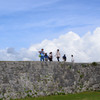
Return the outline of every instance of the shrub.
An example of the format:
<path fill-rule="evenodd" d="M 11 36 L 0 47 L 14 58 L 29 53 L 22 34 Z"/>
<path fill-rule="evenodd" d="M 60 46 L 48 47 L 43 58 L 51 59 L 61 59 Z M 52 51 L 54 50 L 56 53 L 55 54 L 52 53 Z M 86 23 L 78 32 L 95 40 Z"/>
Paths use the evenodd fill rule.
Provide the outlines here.
<path fill-rule="evenodd" d="M 97 63 L 96 62 L 92 62 L 92 66 L 97 66 Z"/>

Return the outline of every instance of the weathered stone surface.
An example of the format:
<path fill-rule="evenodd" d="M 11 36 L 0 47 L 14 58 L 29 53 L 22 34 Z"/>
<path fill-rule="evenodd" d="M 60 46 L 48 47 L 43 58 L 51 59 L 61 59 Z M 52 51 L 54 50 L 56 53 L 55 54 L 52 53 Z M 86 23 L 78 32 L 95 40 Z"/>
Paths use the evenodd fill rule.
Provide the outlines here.
<path fill-rule="evenodd" d="M 95 66 L 94 66 L 91 64 L 86 64 L 76 63 L 74 64 L 66 62 L 44 62 L 22 61 L 11 61 L 5 62 L 7 61 L 1 61 L 0 64 L 0 99 L 3 98 L 4 100 L 8 100 L 11 98 L 15 99 L 18 98 L 23 98 L 27 96 L 35 97 L 38 96 L 43 96 L 55 94 L 64 93 L 66 94 L 69 93 L 81 92 L 89 90 L 99 90 L 100 88 L 100 64 L 98 64 Z"/>

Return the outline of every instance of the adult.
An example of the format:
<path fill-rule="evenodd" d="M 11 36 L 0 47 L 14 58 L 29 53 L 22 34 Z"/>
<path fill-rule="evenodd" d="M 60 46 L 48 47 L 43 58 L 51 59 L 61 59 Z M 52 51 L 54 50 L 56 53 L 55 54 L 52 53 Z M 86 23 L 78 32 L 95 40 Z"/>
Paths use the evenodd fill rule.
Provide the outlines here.
<path fill-rule="evenodd" d="M 71 57 L 71 62 L 74 63 L 74 58 L 72 54 Z"/>
<path fill-rule="evenodd" d="M 52 52 L 50 52 L 49 55 L 49 61 L 52 61 L 53 57 Z"/>
<path fill-rule="evenodd" d="M 58 50 L 57 48 L 56 57 L 59 63 L 60 55 L 59 48 Z"/>
<path fill-rule="evenodd" d="M 44 54 L 44 49 L 41 49 L 41 51 L 39 51 L 40 55 L 40 61 L 44 61 L 44 56 L 45 52 Z"/>

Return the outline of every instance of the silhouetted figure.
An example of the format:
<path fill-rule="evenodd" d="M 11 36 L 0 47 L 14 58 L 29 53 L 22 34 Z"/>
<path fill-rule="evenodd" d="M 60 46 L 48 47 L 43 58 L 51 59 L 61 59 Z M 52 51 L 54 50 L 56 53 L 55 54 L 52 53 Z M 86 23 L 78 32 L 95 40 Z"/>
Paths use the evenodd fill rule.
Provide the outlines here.
<path fill-rule="evenodd" d="M 52 52 L 50 52 L 49 55 L 49 61 L 52 61 L 53 57 Z"/>
<path fill-rule="evenodd" d="M 66 61 L 66 57 L 65 53 L 63 57 L 62 57 L 64 61 Z"/>

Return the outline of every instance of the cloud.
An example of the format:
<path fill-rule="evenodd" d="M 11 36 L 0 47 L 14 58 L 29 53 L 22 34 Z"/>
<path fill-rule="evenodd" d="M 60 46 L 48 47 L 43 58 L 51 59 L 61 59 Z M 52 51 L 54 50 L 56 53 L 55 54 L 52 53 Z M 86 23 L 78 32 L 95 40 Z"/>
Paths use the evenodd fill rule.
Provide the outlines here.
<path fill-rule="evenodd" d="M 10 54 L 15 54 L 16 52 L 14 48 L 7 48 L 7 53 Z"/>
<path fill-rule="evenodd" d="M 8 48 L 4 50 L 0 50 L 0 60 L 6 60 L 19 61 L 32 60 L 36 61 L 39 60 L 38 53 L 38 51 L 42 48 L 44 48 L 45 52 L 49 53 L 50 52 L 52 51 L 53 53 L 53 55 L 55 55 L 57 49 L 59 48 L 60 50 L 61 55 L 66 54 L 67 58 L 67 61 L 70 61 L 70 57 L 72 53 L 74 56 L 75 61 L 78 62 L 89 62 L 98 61 L 96 62 L 100 61 L 99 52 L 100 54 L 100 27 L 99 27 L 95 29 L 93 33 L 89 32 L 87 33 L 82 37 L 81 37 L 75 33 L 71 31 L 67 33 L 60 36 L 59 37 L 59 38 L 51 40 L 46 39 L 41 42 L 42 43 L 36 44 L 35 44 L 29 47 L 28 49 L 24 48 L 23 48 L 19 51 L 18 52 L 13 49 L 15 48 Z M 54 60 L 56 60 L 55 56 L 54 56 Z"/>

